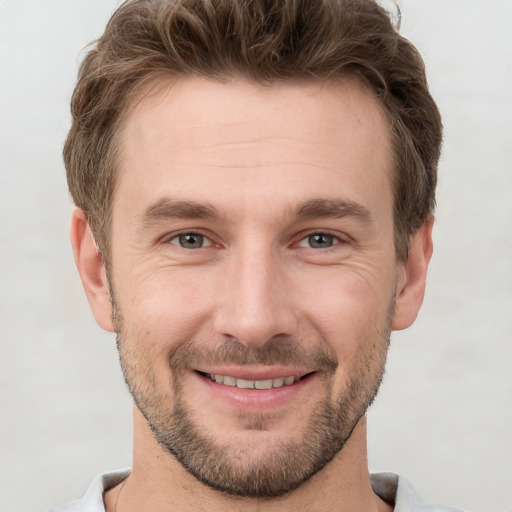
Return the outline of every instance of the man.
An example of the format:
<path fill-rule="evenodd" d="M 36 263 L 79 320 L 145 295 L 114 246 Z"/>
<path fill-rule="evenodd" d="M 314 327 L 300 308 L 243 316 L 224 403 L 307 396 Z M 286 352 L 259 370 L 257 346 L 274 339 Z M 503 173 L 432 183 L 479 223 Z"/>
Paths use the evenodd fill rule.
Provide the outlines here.
<path fill-rule="evenodd" d="M 64 150 L 70 190 L 77 207 L 73 214 L 71 236 L 76 263 L 95 318 L 102 328 L 116 332 L 122 369 L 134 400 L 134 450 L 132 471 L 104 475 L 95 480 L 84 498 L 58 510 L 115 512 L 223 510 L 396 511 L 449 509 L 423 505 L 406 480 L 392 474 L 368 475 L 366 451 L 366 410 L 376 395 L 384 372 L 390 332 L 411 326 L 421 305 L 432 244 L 433 205 L 442 129 L 437 107 L 429 94 L 421 58 L 413 46 L 396 32 L 385 11 L 372 0 L 283 0 L 274 3 L 263 0 L 135 0 L 126 2 L 114 13 L 102 37 L 85 58 L 72 101 L 73 122 Z"/>

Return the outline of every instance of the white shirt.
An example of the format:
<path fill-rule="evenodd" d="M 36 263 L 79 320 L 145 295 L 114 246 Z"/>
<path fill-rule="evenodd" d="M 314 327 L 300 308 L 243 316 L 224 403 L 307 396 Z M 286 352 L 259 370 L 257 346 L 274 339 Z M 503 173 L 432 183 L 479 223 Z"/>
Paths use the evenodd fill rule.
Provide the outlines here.
<path fill-rule="evenodd" d="M 377 495 L 386 502 L 395 504 L 394 512 L 463 512 L 458 509 L 435 505 L 428 505 L 423 503 L 410 483 L 405 479 L 393 473 L 377 473 L 371 475 L 372 488 Z M 104 492 L 120 483 L 130 474 L 130 469 L 103 474 L 94 479 L 82 499 L 74 501 L 66 505 L 51 510 L 50 512 L 105 512 L 103 497 Z"/>

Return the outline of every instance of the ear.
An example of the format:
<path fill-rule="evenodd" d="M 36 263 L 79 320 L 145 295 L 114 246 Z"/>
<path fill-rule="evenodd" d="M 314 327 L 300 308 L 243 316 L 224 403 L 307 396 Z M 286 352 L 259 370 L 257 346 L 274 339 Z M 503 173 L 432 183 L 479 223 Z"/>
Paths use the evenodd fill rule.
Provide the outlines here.
<path fill-rule="evenodd" d="M 396 292 L 396 304 L 392 322 L 392 330 L 398 330 L 405 329 L 412 325 L 416 318 L 423 301 L 426 282 L 427 269 L 433 251 L 432 234 L 432 230 L 434 219 L 432 215 L 425 224 L 411 237 L 408 256 L 407 260 L 401 264 L 400 274 Z"/>
<path fill-rule="evenodd" d="M 113 332 L 114 328 L 112 318 L 112 309 L 108 282 L 106 276 L 106 271 L 101 253 L 97 247 L 92 233 L 83 211 L 76 207 L 72 215 L 70 235 L 75 261 L 89 303 L 94 316 L 98 324 L 107 331 Z"/>

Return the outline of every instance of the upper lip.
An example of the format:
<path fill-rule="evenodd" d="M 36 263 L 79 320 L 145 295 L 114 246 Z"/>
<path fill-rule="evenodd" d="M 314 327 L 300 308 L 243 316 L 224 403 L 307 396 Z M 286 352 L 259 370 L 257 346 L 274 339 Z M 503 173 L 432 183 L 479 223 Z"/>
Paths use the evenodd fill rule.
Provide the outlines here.
<path fill-rule="evenodd" d="M 257 368 L 233 366 L 229 366 L 227 367 L 206 367 L 196 368 L 196 371 L 207 374 L 230 376 L 239 379 L 254 381 L 282 378 L 293 376 L 296 377 L 302 377 L 314 371 L 315 370 L 310 369 L 286 367 L 271 367 Z"/>

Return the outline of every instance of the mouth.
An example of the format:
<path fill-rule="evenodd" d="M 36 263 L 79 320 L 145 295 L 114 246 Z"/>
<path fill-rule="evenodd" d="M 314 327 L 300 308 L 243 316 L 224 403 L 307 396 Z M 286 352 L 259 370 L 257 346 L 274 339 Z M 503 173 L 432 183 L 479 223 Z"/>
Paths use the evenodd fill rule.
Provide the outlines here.
<path fill-rule="evenodd" d="M 284 386 L 289 386 L 294 384 L 309 374 L 302 376 L 291 376 L 274 378 L 259 380 L 248 380 L 232 376 L 200 372 L 198 371 L 199 374 L 218 384 L 222 384 L 226 386 L 235 387 L 242 389 L 248 389 L 267 390 L 275 388 L 280 388 Z"/>
<path fill-rule="evenodd" d="M 206 387 L 202 388 L 209 398 L 206 400 L 212 400 L 216 403 L 220 400 L 228 405 L 230 411 L 233 406 L 239 412 L 246 413 L 268 411 L 287 406 L 315 382 L 318 371 L 309 371 L 296 368 L 258 368 L 238 367 L 236 368 L 225 368 L 197 369 L 193 372 Z"/>

